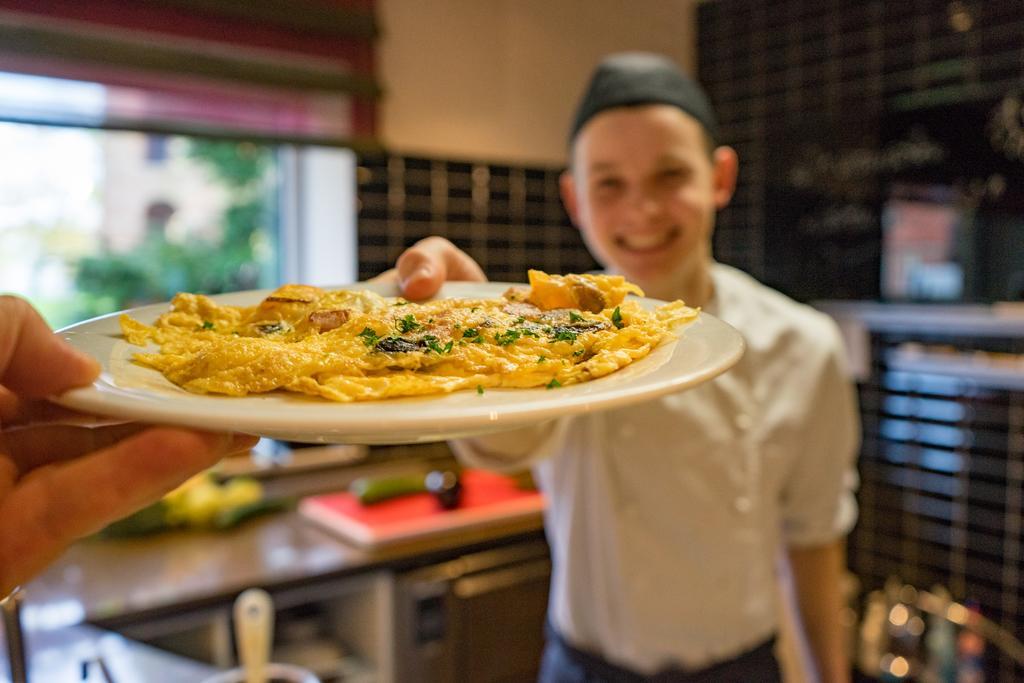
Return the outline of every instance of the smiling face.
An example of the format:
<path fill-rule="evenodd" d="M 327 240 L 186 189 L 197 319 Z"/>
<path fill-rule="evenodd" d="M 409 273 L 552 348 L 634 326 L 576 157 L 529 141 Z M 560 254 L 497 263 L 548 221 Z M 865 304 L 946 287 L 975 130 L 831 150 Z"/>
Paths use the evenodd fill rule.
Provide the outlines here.
<path fill-rule="evenodd" d="M 735 185 L 737 165 L 735 151 L 721 146 L 709 155 L 705 133 L 697 121 L 674 106 L 657 104 L 615 108 L 596 115 L 581 129 L 572 148 L 572 169 L 562 177 L 562 193 L 567 209 L 595 258 L 611 271 L 620 273 L 643 288 L 649 296 L 664 299 L 682 298 L 692 305 L 702 305 L 710 295 L 711 237 L 716 211 L 728 203 Z"/>

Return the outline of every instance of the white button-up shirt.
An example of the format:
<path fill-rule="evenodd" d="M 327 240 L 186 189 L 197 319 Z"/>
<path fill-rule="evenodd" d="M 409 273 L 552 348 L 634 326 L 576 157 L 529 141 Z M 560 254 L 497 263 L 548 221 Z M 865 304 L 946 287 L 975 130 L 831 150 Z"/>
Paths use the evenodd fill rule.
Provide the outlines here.
<path fill-rule="evenodd" d="M 471 464 L 509 469 L 530 462 L 549 503 L 544 521 L 554 560 L 549 616 L 555 627 L 573 644 L 637 671 L 652 672 L 671 664 L 697 669 L 735 656 L 778 631 L 778 611 L 774 564 L 780 545 L 821 545 L 845 536 L 856 520 L 854 461 L 860 441 L 854 389 L 846 374 L 840 335 L 830 318 L 761 285 L 736 269 L 714 265 L 714 298 L 705 309 L 741 331 L 749 348 L 735 368 L 703 386 L 639 405 L 554 421 L 541 429 L 454 443 L 457 454 Z"/>

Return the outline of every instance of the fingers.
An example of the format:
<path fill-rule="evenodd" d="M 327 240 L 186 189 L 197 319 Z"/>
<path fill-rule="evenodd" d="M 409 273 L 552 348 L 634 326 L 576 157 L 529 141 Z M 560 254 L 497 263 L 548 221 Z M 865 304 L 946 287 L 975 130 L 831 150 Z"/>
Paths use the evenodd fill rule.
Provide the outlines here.
<path fill-rule="evenodd" d="M 34 469 L 41 466 L 80 457 L 94 451 L 110 447 L 129 437 L 153 426 L 136 422 L 99 426 L 87 426 L 67 424 L 40 426 L 36 425 L 0 432 L 0 452 L 7 453 L 16 466 L 21 476 Z M 239 450 L 252 445 L 257 437 L 252 437 L 252 444 L 240 437 L 238 441 Z"/>
<path fill-rule="evenodd" d="M 64 425 L 40 427 L 35 426 L 3 431 L 0 435 L 0 452 L 7 454 L 16 466 L 19 478 L 41 466 L 80 457 L 97 450 L 110 447 L 116 443 L 145 429 L 146 425 L 130 423 L 113 427 L 95 429 Z"/>
<path fill-rule="evenodd" d="M 413 299 L 422 299 L 436 294 L 445 281 L 486 281 L 486 277 L 478 264 L 468 255 L 446 239 L 438 237 L 428 237 L 403 252 L 396 262 L 397 278 L 404 296 Z"/>
<path fill-rule="evenodd" d="M 254 443 L 254 438 L 167 428 L 151 428 L 81 458 L 35 469 L 21 479 L 0 505 L 0 571 L 0 595 L 26 581 L 40 571 L 72 542 L 156 500 L 191 476 L 213 465 L 225 454 Z"/>
<path fill-rule="evenodd" d="M 93 359 L 73 349 L 53 334 L 39 314 L 25 301 L 17 297 L 0 296 L 0 384 L 16 394 L 30 398 L 40 398 L 55 394 L 70 388 L 90 383 L 99 373 L 99 364 Z"/>
<path fill-rule="evenodd" d="M 117 423 L 124 421 L 82 413 L 66 408 L 45 400 L 23 400 L 0 386 L 0 425 L 7 428 L 28 424 L 36 425 L 49 424 L 74 424 L 86 426 L 94 426 Z"/>

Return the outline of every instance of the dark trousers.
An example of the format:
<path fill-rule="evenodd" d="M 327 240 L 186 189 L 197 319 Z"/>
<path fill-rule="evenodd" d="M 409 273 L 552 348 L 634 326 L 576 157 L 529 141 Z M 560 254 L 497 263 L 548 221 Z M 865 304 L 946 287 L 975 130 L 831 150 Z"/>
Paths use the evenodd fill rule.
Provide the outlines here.
<path fill-rule="evenodd" d="M 774 654 L 774 638 L 730 660 L 696 671 L 686 671 L 676 668 L 670 668 L 649 676 L 613 664 L 595 654 L 577 649 L 568 643 L 549 625 L 547 629 L 547 641 L 538 678 L 538 683 L 639 683 L 645 681 L 653 681 L 661 683 L 781 683 L 781 672 Z"/>

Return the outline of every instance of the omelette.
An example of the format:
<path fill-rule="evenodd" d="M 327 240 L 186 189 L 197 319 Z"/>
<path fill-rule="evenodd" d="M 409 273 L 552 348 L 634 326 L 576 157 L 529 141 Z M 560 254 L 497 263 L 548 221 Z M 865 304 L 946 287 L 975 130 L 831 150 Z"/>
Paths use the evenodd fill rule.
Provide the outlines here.
<path fill-rule="evenodd" d="M 134 362 L 162 373 L 168 380 L 189 392 L 241 396 L 284 390 L 345 402 L 496 388 L 562 387 L 605 376 L 649 354 L 656 346 L 674 338 L 672 329 L 698 316 L 698 311 L 677 300 L 648 310 L 626 295 L 644 293 L 619 275 L 551 275 L 531 269 L 528 287 L 512 287 L 500 297 L 481 299 L 441 299 L 418 303 L 361 290 L 328 290 L 301 284 L 284 285 L 252 307 L 225 306 L 202 294 L 180 293 L 171 301 L 171 309 L 148 326 L 123 313 L 119 321 L 126 341 L 136 346 L 157 345 L 159 351 L 134 354 Z"/>

